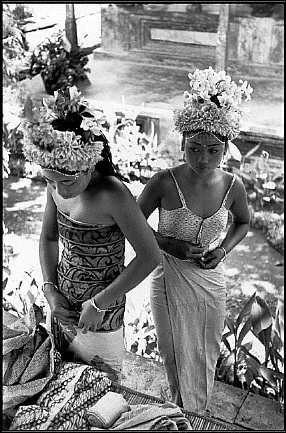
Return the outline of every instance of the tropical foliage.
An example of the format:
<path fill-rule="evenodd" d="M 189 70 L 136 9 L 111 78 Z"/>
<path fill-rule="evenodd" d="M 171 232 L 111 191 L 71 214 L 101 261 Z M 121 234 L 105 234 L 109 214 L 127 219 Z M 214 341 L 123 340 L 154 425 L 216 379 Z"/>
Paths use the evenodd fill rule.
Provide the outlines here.
<path fill-rule="evenodd" d="M 261 229 L 273 247 L 283 254 L 284 252 L 284 173 L 282 163 L 278 169 L 270 166 L 269 153 L 263 150 L 258 158 L 252 155 L 258 150 L 259 145 L 251 149 L 247 154 L 243 156 L 240 166 L 240 168 L 234 167 L 233 171 L 242 178 L 247 192 L 250 209 L 251 219 L 251 225 L 256 228 Z"/>
<path fill-rule="evenodd" d="M 3 47 L 3 85 L 5 86 L 18 81 L 21 79 L 20 71 L 29 60 L 28 48 L 21 22 L 18 18 L 17 11 L 19 10 L 11 10 L 10 5 L 4 3 L 3 8 L 3 33 L 2 37 Z"/>
<path fill-rule="evenodd" d="M 132 108 L 125 106 L 118 112 L 114 110 L 107 109 L 103 109 L 101 118 L 99 120 L 109 141 L 111 148 L 113 160 L 123 174 L 132 180 L 140 180 L 151 177 L 154 170 L 159 166 L 158 160 L 163 154 L 157 149 L 157 135 L 154 126 L 149 134 L 140 131 L 140 127 L 136 121 L 141 111 L 141 107 Z"/>
<path fill-rule="evenodd" d="M 26 96 L 24 91 L 20 91 L 14 86 L 11 85 L 3 87 L 3 99 L 5 107 L 3 112 L 2 135 L 3 148 L 10 153 L 9 164 L 9 168 L 12 175 L 21 176 L 25 176 L 25 167 L 22 149 L 23 145 L 23 134 L 20 128 L 21 117 L 23 110 L 24 101 Z"/>
<path fill-rule="evenodd" d="M 263 209 L 275 208 L 279 213 L 283 212 L 284 196 L 284 172 L 282 166 L 277 170 L 271 170 L 269 163 L 269 153 L 265 151 L 262 151 L 259 157 L 252 157 L 253 153 L 256 152 L 258 145 L 253 148 L 244 156 L 239 169 L 234 168 L 234 172 L 242 178 L 246 188 L 248 195 L 249 202 L 251 203 L 255 211 L 259 211 Z"/>
<path fill-rule="evenodd" d="M 47 93 L 52 95 L 56 90 L 61 89 L 63 90 L 70 86 L 76 85 L 79 80 L 83 80 L 87 78 L 87 74 L 91 70 L 85 66 L 88 62 L 88 57 L 79 49 L 75 50 L 71 50 L 71 45 L 64 35 L 64 31 L 60 30 L 53 34 L 50 38 L 46 38 L 41 44 L 36 47 L 31 56 L 29 73 L 32 78 L 40 73 Z"/>
<path fill-rule="evenodd" d="M 254 293 L 244 306 L 236 319 L 226 318 L 224 334 L 222 338 L 221 353 L 217 364 L 216 379 L 235 386 L 284 403 L 283 385 L 284 381 L 284 357 L 283 353 L 284 347 L 284 305 L 280 300 L 277 306 L 276 317 L 272 318 L 268 305 L 263 299 Z M 140 315 L 134 322 L 126 324 L 126 349 L 143 357 L 154 359 L 161 362 L 157 345 L 157 337 L 149 303 L 147 303 Z"/>
<path fill-rule="evenodd" d="M 129 351 L 141 356 L 159 361 L 161 362 L 157 344 L 157 336 L 156 332 L 153 318 L 150 306 L 150 303 L 145 301 L 140 312 L 140 315 L 132 322 L 127 323 L 125 329 L 125 348 Z"/>
<path fill-rule="evenodd" d="M 253 392 L 283 402 L 284 398 L 283 388 L 284 378 L 283 370 L 284 362 L 283 348 L 284 344 L 283 337 L 284 311 L 284 307 L 281 301 L 277 305 L 276 316 L 273 320 L 267 303 L 263 299 L 254 293 L 244 306 L 236 319 L 226 318 L 226 327 L 222 339 L 222 351 L 218 365 L 217 372 L 217 378 L 225 382 Z"/>
<path fill-rule="evenodd" d="M 256 212 L 250 207 L 251 226 L 258 229 L 262 231 L 271 245 L 278 251 L 282 254 L 284 254 L 284 213 L 280 214 L 270 211 L 260 211 Z"/>

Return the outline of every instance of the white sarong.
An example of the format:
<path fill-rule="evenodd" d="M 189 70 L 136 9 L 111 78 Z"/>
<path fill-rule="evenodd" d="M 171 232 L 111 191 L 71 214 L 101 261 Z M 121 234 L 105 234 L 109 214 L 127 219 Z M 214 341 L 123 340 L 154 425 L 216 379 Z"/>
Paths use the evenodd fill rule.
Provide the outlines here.
<path fill-rule="evenodd" d="M 104 331 L 99 331 L 93 332 L 89 331 L 85 334 L 83 334 L 82 329 L 76 327 L 77 336 L 72 335 L 74 334 L 68 328 L 62 325 L 57 325 L 58 332 L 65 332 L 66 336 L 69 336 L 68 356 L 70 361 L 80 360 L 88 364 L 95 366 L 99 370 L 107 373 L 109 378 L 117 382 L 121 380 L 122 365 L 124 354 L 124 328 L 122 325 L 118 330 Z M 47 328 L 52 332 L 54 332 L 55 326 L 51 319 L 51 312 L 47 302 L 46 304 L 47 310 Z"/>
<path fill-rule="evenodd" d="M 216 365 L 220 350 L 221 338 L 224 326 L 226 293 L 223 265 L 219 264 L 216 269 L 212 270 L 201 269 L 188 261 L 178 259 L 162 251 L 162 261 L 153 273 L 151 289 L 151 306 L 154 318 L 158 339 L 158 347 L 165 367 L 173 401 L 187 410 L 199 413 L 204 413 L 210 400 L 213 386 Z"/>

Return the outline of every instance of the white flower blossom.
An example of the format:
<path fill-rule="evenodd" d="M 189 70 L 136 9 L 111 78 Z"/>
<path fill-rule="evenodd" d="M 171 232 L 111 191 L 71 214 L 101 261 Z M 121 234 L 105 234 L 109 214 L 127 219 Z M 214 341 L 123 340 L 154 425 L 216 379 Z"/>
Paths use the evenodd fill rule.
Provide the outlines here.
<path fill-rule="evenodd" d="M 56 118 L 64 120 L 69 113 L 77 113 L 81 116 L 82 120 L 80 127 L 86 131 L 90 130 L 94 136 L 102 136 L 103 132 L 99 127 L 96 118 L 84 117 L 81 113 L 88 112 L 92 114 L 92 111 L 75 86 L 70 88 L 68 97 L 59 91 L 55 91 L 53 96 L 45 97 L 41 108 L 34 107 L 32 111 L 32 119 L 23 119 L 21 129 L 23 132 L 23 152 L 27 160 L 46 168 L 59 168 L 71 171 L 83 171 L 93 166 L 102 159 L 101 154 L 104 146 L 102 141 L 92 141 L 84 142 L 81 136 L 72 131 L 63 131 L 55 130 L 51 123 Z"/>
<path fill-rule="evenodd" d="M 82 120 L 81 125 L 80 123 L 80 128 L 81 128 L 86 131 L 94 127 L 94 121 L 90 119 L 92 118 L 87 117 L 83 117 Z"/>
<path fill-rule="evenodd" d="M 184 91 L 184 108 L 175 110 L 174 113 L 174 120 L 175 128 L 178 132 L 191 131 L 197 129 L 201 129 L 219 133 L 231 139 L 235 138 L 239 134 L 241 118 L 245 115 L 245 110 L 241 107 L 242 99 L 250 100 L 253 90 L 246 81 L 240 80 L 238 85 L 223 71 L 215 72 L 211 66 L 207 69 L 202 70 L 196 69 L 193 73 L 189 73 L 190 85 L 191 91 Z"/>

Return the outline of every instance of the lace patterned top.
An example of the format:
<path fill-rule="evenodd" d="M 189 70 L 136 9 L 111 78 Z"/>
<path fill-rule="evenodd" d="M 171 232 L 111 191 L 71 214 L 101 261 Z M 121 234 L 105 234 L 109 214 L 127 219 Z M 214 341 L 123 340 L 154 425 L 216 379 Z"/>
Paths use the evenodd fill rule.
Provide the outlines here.
<path fill-rule="evenodd" d="M 213 215 L 204 218 L 194 213 L 187 207 L 185 198 L 172 171 L 170 169 L 169 171 L 175 183 L 182 205 L 182 207 L 171 210 L 167 210 L 162 207 L 159 208 L 159 218 L 158 231 L 162 236 L 175 238 L 181 240 L 187 241 L 211 249 L 213 249 L 220 244 L 220 236 L 225 229 L 227 224 L 229 211 L 226 209 L 225 204 L 229 193 L 234 183 L 235 179 L 234 175 L 220 207 Z"/>
<path fill-rule="evenodd" d="M 93 225 L 77 221 L 58 210 L 57 213 L 57 219 L 60 239 L 63 245 L 63 250 L 60 261 L 58 265 L 58 284 L 59 290 L 69 301 L 74 306 L 75 310 L 80 311 L 82 303 L 101 291 L 111 283 L 124 270 L 125 238 L 121 230 L 116 224 L 107 226 L 103 225 Z M 122 326 L 125 306 L 125 296 L 120 299 L 116 300 L 105 314 L 101 330 L 105 331 L 115 330 Z"/>

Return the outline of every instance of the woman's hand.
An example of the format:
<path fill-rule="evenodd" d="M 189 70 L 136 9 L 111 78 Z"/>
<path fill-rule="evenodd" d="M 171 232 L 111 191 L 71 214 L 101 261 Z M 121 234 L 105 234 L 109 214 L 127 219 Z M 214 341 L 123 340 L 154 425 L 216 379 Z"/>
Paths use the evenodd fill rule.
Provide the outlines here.
<path fill-rule="evenodd" d="M 72 308 L 68 300 L 61 294 L 54 289 L 45 291 L 45 296 L 49 304 L 51 311 L 52 315 L 58 319 L 60 323 L 66 326 L 72 330 L 76 335 L 75 325 L 76 327 L 79 316 L 79 313 L 72 311 Z"/>
<path fill-rule="evenodd" d="M 90 300 L 83 302 L 82 307 L 82 309 L 78 325 L 78 328 L 83 328 L 82 333 L 84 334 L 88 332 L 86 331 L 90 331 L 95 332 L 99 326 L 102 322 L 105 313 L 103 312 L 98 312 L 92 305 L 90 301 Z"/>
<path fill-rule="evenodd" d="M 215 269 L 220 262 L 221 262 L 225 255 L 223 249 L 218 247 L 213 250 L 208 252 L 201 258 L 200 263 L 201 268 L 206 269 Z"/>
<path fill-rule="evenodd" d="M 165 238 L 165 239 L 160 246 L 163 250 L 179 259 L 184 260 L 189 260 L 193 262 L 198 264 L 200 259 L 202 258 L 204 252 L 204 248 L 182 240 L 178 240 L 174 238 Z"/>

